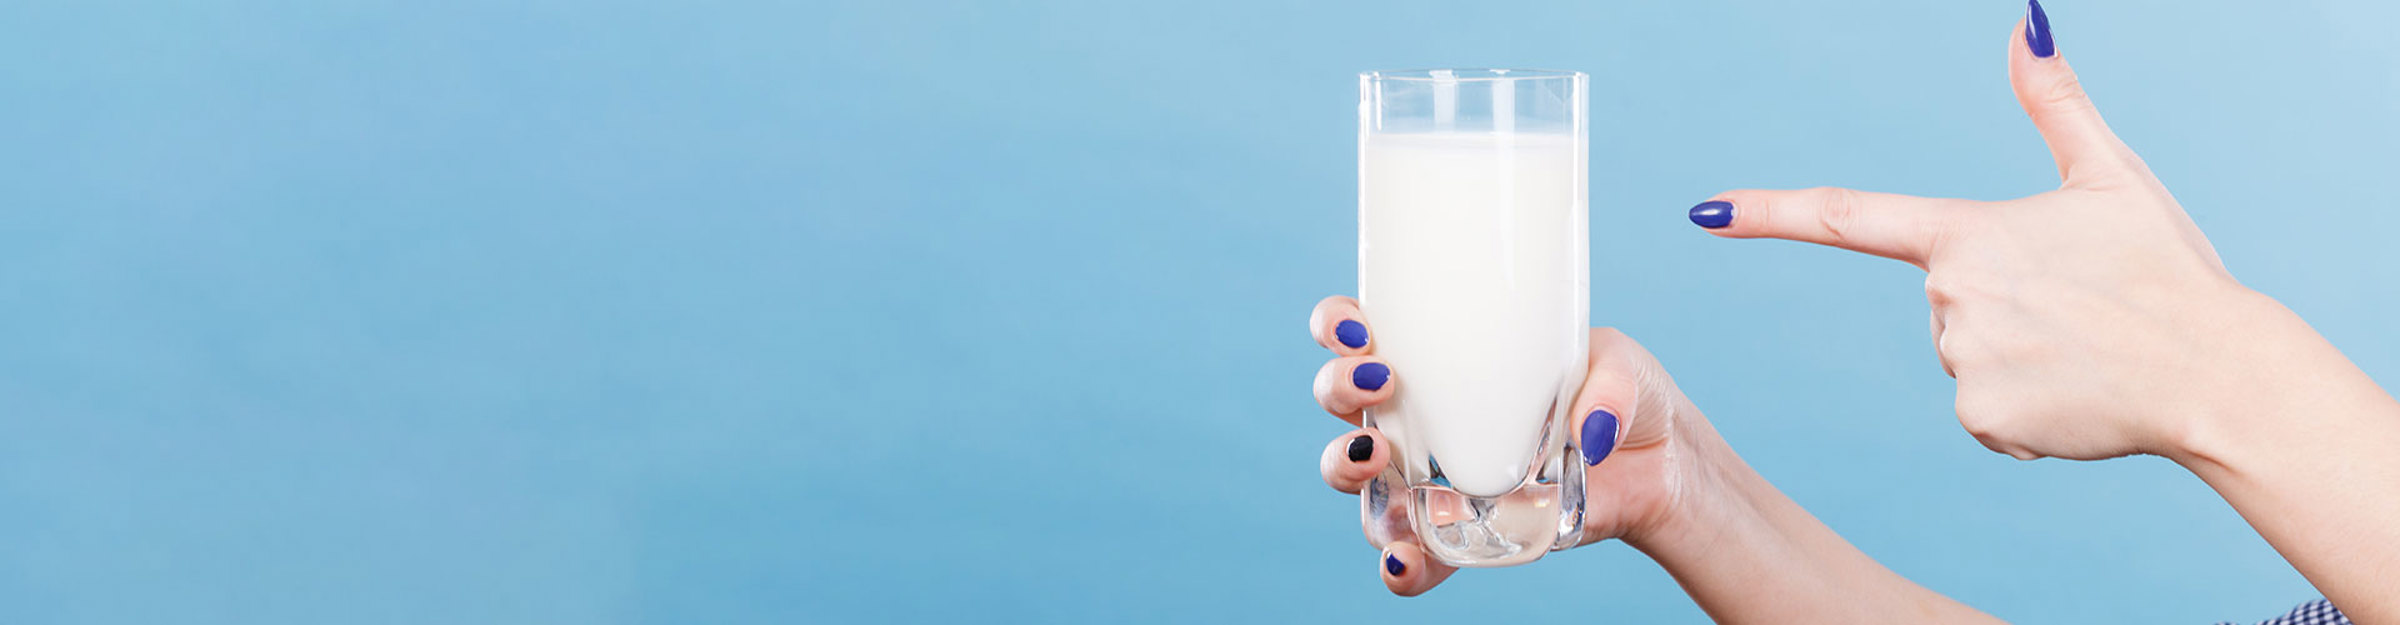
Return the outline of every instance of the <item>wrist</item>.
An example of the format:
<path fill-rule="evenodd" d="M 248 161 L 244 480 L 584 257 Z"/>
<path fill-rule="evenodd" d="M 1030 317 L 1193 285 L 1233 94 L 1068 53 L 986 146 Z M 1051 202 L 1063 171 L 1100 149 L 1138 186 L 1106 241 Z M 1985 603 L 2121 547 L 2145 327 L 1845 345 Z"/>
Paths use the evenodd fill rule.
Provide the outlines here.
<path fill-rule="evenodd" d="M 2276 313 L 2283 308 L 2269 297 L 2230 281 L 2223 289 L 2190 305 L 2193 310 L 2206 312 L 2198 334 L 2214 337 L 2214 352 L 2194 359 L 2214 363 L 2203 370 L 2211 372 L 2200 379 L 2187 381 L 2190 388 L 2206 391 L 2183 398 L 2190 401 L 2162 403 L 2145 451 L 2188 467 L 2209 461 L 2218 448 L 2217 444 L 2231 426 L 2238 426 L 2253 411 L 2258 397 L 2243 397 L 2245 386 L 2252 395 L 2263 390 L 2257 380 L 2244 380 L 2244 362 L 2254 359 L 2250 343 L 2275 340 L 2258 335 L 2284 335 L 2283 322 Z"/>
<path fill-rule="evenodd" d="M 2236 285 L 2234 292 L 2211 303 L 2211 309 L 2222 313 L 2204 335 L 2220 347 L 2211 356 L 2214 374 L 2188 384 L 2206 392 L 2194 393 L 2188 408 L 2163 420 L 2154 452 L 2205 476 L 2211 467 L 2221 469 L 2243 448 L 2262 446 L 2273 440 L 2321 429 L 2316 421 L 2351 410 L 2353 404 L 2389 402 L 2388 395 L 2293 311 L 2267 295 Z"/>
<path fill-rule="evenodd" d="M 1623 540 L 1671 572 L 1700 562 L 1731 537 L 1756 534 L 1767 523 L 1754 499 L 1760 478 L 1704 421 L 1687 428 L 1680 428 L 1671 442 L 1666 468 L 1667 498 L 1656 514 L 1633 527 Z"/>
<path fill-rule="evenodd" d="M 1915 615 L 1914 621 L 1989 621 L 1978 612 L 1916 585 L 1882 567 L 1802 509 L 1754 471 L 1701 420 L 1695 426 L 1677 430 L 1675 498 L 1643 533 L 1628 535 L 1627 542 L 1659 564 L 1714 621 L 1722 623 L 1863 622 L 1893 615 Z"/>

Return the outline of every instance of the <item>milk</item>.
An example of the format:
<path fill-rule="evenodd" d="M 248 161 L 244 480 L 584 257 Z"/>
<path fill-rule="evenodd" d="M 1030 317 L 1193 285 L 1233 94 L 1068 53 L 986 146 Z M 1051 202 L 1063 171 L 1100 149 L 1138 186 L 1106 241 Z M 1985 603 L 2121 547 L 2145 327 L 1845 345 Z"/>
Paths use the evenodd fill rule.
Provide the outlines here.
<path fill-rule="evenodd" d="M 1429 455 L 1452 489 L 1474 497 L 1497 497 L 1518 489 L 1543 448 L 1544 430 L 1555 418 L 1562 428 L 1586 369 L 1588 338 L 1587 216 L 1581 150 L 1569 134 L 1431 132 L 1408 134 L 1369 134 L 1362 139 L 1360 300 L 1374 331 L 1375 353 L 1391 363 L 1398 390 L 1392 400 L 1371 410 L 1372 421 L 1408 452 L 1397 456 L 1410 476 L 1430 476 Z M 1572 433 L 1552 432 L 1553 447 Z"/>

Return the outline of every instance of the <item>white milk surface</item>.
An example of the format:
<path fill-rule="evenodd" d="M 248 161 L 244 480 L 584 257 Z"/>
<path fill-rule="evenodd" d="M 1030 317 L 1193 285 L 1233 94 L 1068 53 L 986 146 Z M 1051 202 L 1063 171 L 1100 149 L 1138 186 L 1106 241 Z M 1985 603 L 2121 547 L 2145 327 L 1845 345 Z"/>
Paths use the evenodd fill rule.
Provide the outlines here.
<path fill-rule="evenodd" d="M 1588 342 L 1587 219 L 1577 171 L 1581 166 L 1572 138 L 1562 135 L 1469 133 L 1371 134 L 1362 150 L 1360 296 L 1379 355 L 1390 362 L 1398 388 L 1394 399 L 1373 411 L 1377 425 L 1410 450 L 1403 459 L 1411 476 L 1426 476 L 1423 459 L 1428 451 L 1456 491 L 1481 498 L 1508 494 L 1522 483 L 1539 450 L 1541 431 L 1555 411 L 1568 411 L 1585 372 Z"/>

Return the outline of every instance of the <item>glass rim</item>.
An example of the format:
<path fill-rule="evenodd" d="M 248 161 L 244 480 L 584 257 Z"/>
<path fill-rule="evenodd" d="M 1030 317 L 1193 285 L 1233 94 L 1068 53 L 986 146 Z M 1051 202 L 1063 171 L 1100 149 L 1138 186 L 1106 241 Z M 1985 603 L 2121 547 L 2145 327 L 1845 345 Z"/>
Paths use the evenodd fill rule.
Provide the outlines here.
<path fill-rule="evenodd" d="M 1578 71 L 1566 70 L 1513 68 L 1422 68 L 1418 69 L 1373 70 L 1361 72 L 1359 76 L 1364 80 L 1385 81 L 1442 82 L 1471 82 L 1558 79 L 1585 79 L 1585 73 Z"/>

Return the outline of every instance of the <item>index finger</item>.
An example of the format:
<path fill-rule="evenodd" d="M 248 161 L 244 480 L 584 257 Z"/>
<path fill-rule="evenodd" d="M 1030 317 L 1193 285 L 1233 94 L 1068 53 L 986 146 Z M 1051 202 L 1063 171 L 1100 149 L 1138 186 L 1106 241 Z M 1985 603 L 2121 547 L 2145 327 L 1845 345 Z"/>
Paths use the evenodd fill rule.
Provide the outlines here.
<path fill-rule="evenodd" d="M 1946 234 L 1955 209 L 1966 201 L 1866 192 L 1837 188 L 1816 188 L 1799 190 L 1730 190 L 1689 210 L 1689 219 L 1716 235 L 1734 238 L 1776 238 L 1814 243 L 1905 261 L 1922 268 Z"/>
<path fill-rule="evenodd" d="M 1341 356 L 1354 356 L 1372 353 L 1372 338 L 1357 301 L 1349 296 L 1335 295 L 1322 300 L 1311 310 L 1310 325 L 1312 336 L 1318 344 Z"/>

